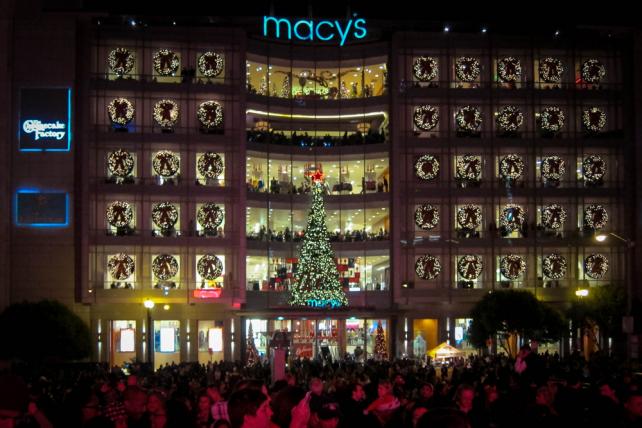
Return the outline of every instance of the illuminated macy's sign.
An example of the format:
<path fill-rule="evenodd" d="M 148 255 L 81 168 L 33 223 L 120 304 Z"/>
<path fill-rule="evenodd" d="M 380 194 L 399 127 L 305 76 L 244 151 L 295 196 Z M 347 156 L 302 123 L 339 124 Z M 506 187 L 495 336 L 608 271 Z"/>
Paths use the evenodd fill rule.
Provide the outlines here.
<path fill-rule="evenodd" d="M 22 127 L 23 131 L 27 134 L 34 134 L 34 140 L 38 140 L 41 138 L 47 138 L 61 140 L 66 136 L 66 124 L 59 121 L 51 123 L 44 123 L 39 120 L 28 119 L 24 121 Z"/>
<path fill-rule="evenodd" d="M 263 16 L 263 35 L 266 37 L 273 37 L 280 39 L 307 41 L 338 42 L 341 47 L 350 39 L 363 39 L 367 36 L 366 20 L 362 18 L 345 20 L 341 21 L 337 20 L 322 20 L 304 19 L 292 20 L 288 18 L 280 18 L 272 16 Z"/>

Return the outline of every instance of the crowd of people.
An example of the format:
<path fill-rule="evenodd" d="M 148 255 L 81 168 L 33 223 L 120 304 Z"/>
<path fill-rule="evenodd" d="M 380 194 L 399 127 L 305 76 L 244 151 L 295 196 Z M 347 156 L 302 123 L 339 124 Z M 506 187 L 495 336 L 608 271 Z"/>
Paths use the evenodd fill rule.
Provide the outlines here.
<path fill-rule="evenodd" d="M 258 232 L 248 232 L 246 239 L 265 242 L 299 242 L 304 239 L 304 230 L 293 231 L 288 227 L 279 231 L 273 230 L 262 225 Z M 389 232 L 381 227 L 378 232 L 369 232 L 364 229 L 360 230 L 348 230 L 344 232 L 337 231 L 329 233 L 329 238 L 331 242 L 358 242 L 380 240 L 385 240 L 389 239 Z"/>
<path fill-rule="evenodd" d="M 14 366 L 13 373 L 0 375 L 0 426 L 20 427 L 217 428 L 273 428 L 398 427 L 402 428 L 463 427 L 477 428 L 504 427 L 642 427 L 642 388 L 634 370 L 599 352 L 588 362 L 578 353 L 562 359 L 557 355 L 537 354 L 525 346 L 515 359 L 499 356 L 470 356 L 439 366 L 409 359 L 360 363 L 352 361 L 295 360 L 287 367 L 284 379 L 272 380 L 268 363 L 245 365 L 239 362 L 169 364 L 152 373 L 147 365 L 133 363 L 124 370 L 100 364 L 47 367 Z"/>
<path fill-rule="evenodd" d="M 293 132 L 289 135 L 282 132 L 251 130 L 247 130 L 247 142 L 266 143 L 282 145 L 291 145 L 303 147 L 334 147 L 356 145 L 382 143 L 386 141 L 386 137 L 384 132 L 379 132 L 371 129 L 364 133 L 359 131 L 352 133 L 345 132 L 341 137 L 334 137 L 328 134 L 321 136 L 311 136 L 306 132 L 299 134 Z"/>

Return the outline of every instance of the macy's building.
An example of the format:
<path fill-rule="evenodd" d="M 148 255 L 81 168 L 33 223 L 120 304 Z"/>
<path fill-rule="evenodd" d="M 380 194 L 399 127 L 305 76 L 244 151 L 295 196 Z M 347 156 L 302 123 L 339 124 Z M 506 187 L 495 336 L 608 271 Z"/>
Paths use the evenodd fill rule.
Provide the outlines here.
<path fill-rule="evenodd" d="M 614 238 L 598 244 L 595 233 L 612 233 L 635 242 L 640 234 L 636 192 L 640 113 L 632 103 L 639 88 L 639 34 L 627 29 L 574 31 L 566 36 L 444 31 L 442 24 L 413 25 L 360 18 L 329 20 L 267 17 L 166 20 L 82 13 L 23 15 L 18 6 L 1 24 L 2 80 L 3 188 L 1 305 L 25 299 L 55 298 L 69 304 L 91 324 L 96 359 L 119 364 L 134 358 L 162 363 L 242 358 L 250 336 L 261 355 L 270 356 L 269 340 L 277 330 L 292 332 L 291 355 L 314 357 L 320 353 L 373 355 L 376 326 L 382 325 L 390 355 L 418 355 L 446 340 L 463 351 L 473 351 L 465 336 L 471 306 L 492 289 L 524 289 L 562 309 L 576 298 L 575 291 L 614 282 L 631 286 L 640 268 L 630 263 L 637 250 Z M 310 203 L 309 177 L 319 170 L 325 175 L 327 224 L 341 280 L 350 302 L 349 310 L 297 309 L 287 305 Z M 563 353 L 579 343 L 571 325 L 571 336 L 549 348 Z"/>

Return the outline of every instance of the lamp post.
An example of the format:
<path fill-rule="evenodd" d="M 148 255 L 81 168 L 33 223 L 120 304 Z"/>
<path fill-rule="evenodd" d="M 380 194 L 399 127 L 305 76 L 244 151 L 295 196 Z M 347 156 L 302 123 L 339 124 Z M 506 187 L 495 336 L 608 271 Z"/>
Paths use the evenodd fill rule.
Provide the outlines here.
<path fill-rule="evenodd" d="M 632 256 L 635 243 L 631 240 L 614 233 L 611 232 L 594 235 L 597 242 L 604 242 L 610 236 L 611 236 L 626 244 L 627 265 L 626 278 L 626 315 L 623 317 L 622 322 L 623 331 L 626 335 L 627 339 L 627 359 L 631 358 L 632 354 L 632 345 L 631 341 L 634 328 L 634 320 L 632 316 L 632 296 L 633 264 L 634 261 Z"/>
<path fill-rule="evenodd" d="M 151 311 L 155 305 L 154 301 L 150 299 L 146 299 L 143 304 L 146 309 L 147 313 L 147 362 L 151 365 L 153 370 L 153 356 L 154 348 L 153 350 L 154 338 L 154 333 L 152 323 L 152 316 Z"/>

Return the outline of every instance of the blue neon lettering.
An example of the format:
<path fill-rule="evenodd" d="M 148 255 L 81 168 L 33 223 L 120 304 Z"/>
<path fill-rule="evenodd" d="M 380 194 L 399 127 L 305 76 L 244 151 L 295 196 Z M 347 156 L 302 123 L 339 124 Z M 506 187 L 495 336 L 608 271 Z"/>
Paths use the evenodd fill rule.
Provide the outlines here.
<path fill-rule="evenodd" d="M 365 25 L 366 24 L 366 20 L 362 18 L 358 18 L 360 19 L 355 20 L 354 25 L 355 30 L 361 30 L 360 31 L 362 32 L 358 35 L 357 31 L 354 32 L 354 37 L 360 39 L 364 38 L 366 36 L 367 32 L 367 30 L 363 27 L 359 25 L 361 24 Z"/>
<path fill-rule="evenodd" d="M 333 23 L 329 21 L 320 21 L 316 26 L 315 34 L 316 34 L 317 39 L 324 41 L 332 40 L 334 37 L 334 33 L 330 34 L 329 36 L 323 37 L 319 31 L 322 26 L 326 25 L 332 28 L 335 27 Z"/>
<path fill-rule="evenodd" d="M 337 30 L 341 39 L 340 46 L 343 46 L 349 33 L 351 25 L 352 25 L 352 19 L 350 19 L 347 24 L 345 31 L 343 31 L 339 22 L 335 20 L 335 25 L 337 28 Z"/>
<path fill-rule="evenodd" d="M 308 40 L 313 41 L 314 37 L 313 25 L 312 21 L 300 20 L 294 25 L 294 35 L 301 40 Z M 300 25 L 303 25 L 308 27 L 308 33 L 307 37 L 304 37 L 299 34 L 298 29 Z"/>
<path fill-rule="evenodd" d="M 273 21 L 276 26 L 276 38 L 280 38 L 280 27 L 281 23 L 285 23 L 287 26 L 287 38 L 290 39 L 292 38 L 291 31 L 291 25 L 289 20 L 284 18 L 279 19 L 272 17 L 264 16 L 264 21 L 263 30 L 264 36 L 268 36 L 268 29 L 267 29 L 269 21 Z"/>

